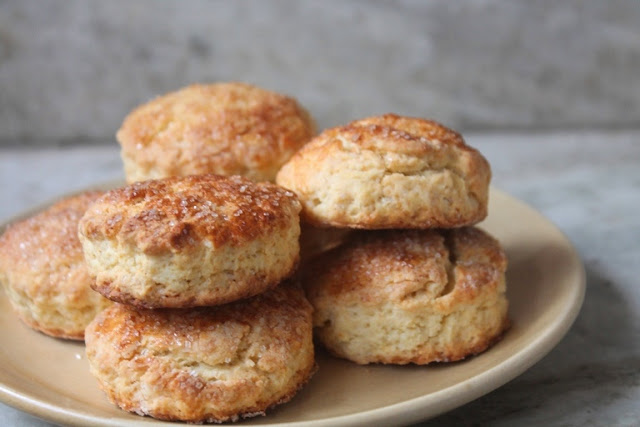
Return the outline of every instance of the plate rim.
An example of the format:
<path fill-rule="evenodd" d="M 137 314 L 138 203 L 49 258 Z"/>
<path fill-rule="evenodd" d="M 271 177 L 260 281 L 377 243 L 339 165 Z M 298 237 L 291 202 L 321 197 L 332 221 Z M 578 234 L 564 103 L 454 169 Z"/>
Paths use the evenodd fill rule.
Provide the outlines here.
<path fill-rule="evenodd" d="M 584 301 L 586 290 L 586 270 L 577 250 L 565 233 L 558 226 L 529 204 L 491 185 L 490 196 L 497 195 L 537 216 L 566 246 L 571 263 L 575 270 L 570 302 L 559 317 L 555 319 L 552 325 L 543 331 L 514 354 L 486 370 L 466 380 L 431 393 L 381 407 L 351 414 L 293 422 L 260 424 L 264 426 L 274 426 L 289 427 L 294 426 L 313 427 L 329 425 L 336 426 L 360 426 L 369 425 L 373 422 L 384 422 L 389 425 L 406 424 L 423 420 L 436 416 L 466 404 L 496 389 L 517 377 L 538 362 L 550 352 L 568 332 L 576 320 Z M 0 402 L 19 410 L 48 421 L 61 422 L 70 425 L 118 426 L 123 424 L 119 420 L 92 415 L 90 411 L 67 409 L 30 395 L 0 382 Z M 123 180 L 114 180 L 92 185 L 80 190 L 67 192 L 39 203 L 4 220 L 0 220 L 0 231 L 11 223 L 25 218 L 44 209 L 62 198 L 67 197 L 93 189 L 105 189 L 122 185 Z M 176 425 L 176 423 L 145 417 L 138 420 L 128 420 L 126 425 Z M 397 413 L 402 413 L 402 420 L 398 419 Z M 6 298 L 5 292 L 1 290 L 2 297 Z M 432 409 L 437 403 L 438 409 Z"/>

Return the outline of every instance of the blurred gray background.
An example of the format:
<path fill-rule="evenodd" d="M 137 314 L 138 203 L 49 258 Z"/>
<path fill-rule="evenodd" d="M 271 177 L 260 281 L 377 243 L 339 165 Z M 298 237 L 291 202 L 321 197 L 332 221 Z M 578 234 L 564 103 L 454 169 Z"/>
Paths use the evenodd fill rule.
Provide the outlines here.
<path fill-rule="evenodd" d="M 387 112 L 435 118 L 465 133 L 468 141 L 486 155 L 492 166 L 492 183 L 539 210 L 571 238 L 586 264 L 588 290 L 582 312 L 566 338 L 544 359 L 520 377 L 484 397 L 422 425 L 426 426 L 636 426 L 640 417 L 640 306 L 639 267 L 640 149 L 640 0 L 523 0 L 433 1 L 243 0 L 215 1 L 193 0 L 0 0 L 0 218 L 6 218 L 43 201 L 98 183 L 123 177 L 114 135 L 126 115 L 134 106 L 190 83 L 241 80 L 295 96 L 312 112 L 322 129 L 364 116 Z M 0 403 L 0 426 L 36 427 L 52 426 Z"/>
<path fill-rule="evenodd" d="M 0 145 L 11 146 L 112 143 L 120 123 L 131 108 L 156 96 L 193 82 L 241 80 L 295 96 L 310 109 L 322 128 L 374 113 L 392 112 L 433 118 L 464 131 L 640 128 L 640 1 L 482 1 L 466 2 L 432 1 L 175 1 L 0 0 Z"/>

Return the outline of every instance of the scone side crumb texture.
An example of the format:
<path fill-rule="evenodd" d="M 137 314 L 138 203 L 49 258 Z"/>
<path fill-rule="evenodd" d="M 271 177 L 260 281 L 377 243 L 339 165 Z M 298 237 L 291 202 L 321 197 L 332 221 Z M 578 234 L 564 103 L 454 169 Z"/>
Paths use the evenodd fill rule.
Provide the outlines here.
<path fill-rule="evenodd" d="M 294 193 L 269 183 L 255 183 L 245 178 L 202 175 L 141 182 L 109 192 L 90 208 L 80 222 L 79 233 L 90 272 L 96 277 L 94 289 L 115 301 L 147 308 L 216 305 L 251 296 L 274 286 L 293 272 L 299 257 L 299 203 Z"/>
<path fill-rule="evenodd" d="M 20 319 L 29 326 L 53 337 L 80 340 L 84 339 L 84 329 L 97 313 L 112 303 L 90 288 L 92 281 L 85 264 L 81 246 L 77 236 L 78 223 L 88 206 L 101 196 L 102 192 L 90 191 L 61 200 L 42 212 L 32 217 L 10 225 L 0 239 L 0 278 L 12 307 Z"/>
<path fill-rule="evenodd" d="M 371 229 L 455 227 L 475 224 L 487 216 L 488 191 L 491 174 L 489 163 L 478 151 L 466 145 L 459 134 L 433 121 L 389 114 L 355 121 L 345 126 L 326 130 L 309 142 L 284 165 L 276 179 L 277 183 L 297 193 L 303 205 L 303 219 L 314 225 Z"/>
<path fill-rule="evenodd" d="M 117 304 L 97 317 L 87 329 L 86 348 L 90 369 L 111 401 L 124 410 L 161 419 L 194 422 L 220 422 L 263 414 L 270 407 L 288 401 L 309 379 L 315 370 L 312 330 L 311 307 L 300 289 L 288 282 L 267 292 L 246 300 L 217 307 L 182 310 L 144 310 Z"/>
<path fill-rule="evenodd" d="M 273 181 L 278 170 L 293 154 L 315 134 L 315 124 L 310 115 L 295 99 L 244 83 L 232 82 L 212 84 L 195 84 L 157 98 L 137 108 L 127 116 L 116 136 L 122 148 L 121 153 L 128 183 L 132 182 L 174 176 L 211 173 L 226 175 L 243 175 L 255 181 Z"/>
<path fill-rule="evenodd" d="M 507 257 L 497 241 L 478 228 L 468 227 L 451 230 L 422 230 L 359 232 L 352 240 L 314 260 L 305 280 L 307 295 L 314 308 L 314 324 L 318 338 L 332 353 L 360 364 L 375 363 L 404 364 L 408 363 L 423 364 L 439 361 L 455 361 L 483 351 L 499 338 L 508 326 L 505 275 Z"/>

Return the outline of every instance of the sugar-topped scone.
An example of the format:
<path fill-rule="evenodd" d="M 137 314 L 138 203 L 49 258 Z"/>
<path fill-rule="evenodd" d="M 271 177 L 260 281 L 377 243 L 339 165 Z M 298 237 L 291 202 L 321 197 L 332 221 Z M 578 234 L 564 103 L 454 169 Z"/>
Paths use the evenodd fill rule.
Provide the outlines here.
<path fill-rule="evenodd" d="M 299 258 L 299 203 L 294 193 L 270 183 L 256 183 L 239 176 L 196 175 L 141 182 L 108 192 L 87 211 L 79 225 L 79 235 L 90 272 L 96 279 L 93 288 L 111 300 L 142 307 L 189 307 L 221 304 L 258 294 L 274 286 L 293 272 Z"/>
<path fill-rule="evenodd" d="M 369 229 L 457 227 L 475 224 L 486 217 L 491 172 L 488 162 L 478 151 L 468 146 L 459 134 L 433 121 L 388 114 L 355 121 L 345 126 L 330 129 L 323 132 L 307 144 L 286 163 L 277 175 L 277 183 L 296 192 L 303 206 L 302 216 L 305 220 L 315 225 Z"/>
<path fill-rule="evenodd" d="M 92 280 L 85 264 L 81 245 L 77 236 L 78 222 L 90 204 L 103 194 L 93 190 L 60 201 L 37 215 L 9 226 L 0 239 L 0 280 L 3 284 L 12 307 L 22 321 L 31 327 L 54 337 L 80 340 L 84 339 L 84 329 L 96 314 L 112 303 L 91 289 Z"/>
<path fill-rule="evenodd" d="M 240 418 L 262 415 L 269 407 L 289 401 L 315 371 L 311 313 L 312 309 L 299 288 L 287 283 L 253 298 L 221 306 L 178 310 L 173 309 L 147 310 L 116 304 L 97 317 L 87 328 L 86 351 L 91 371 L 111 401 L 124 410 L 161 419 L 187 421 L 192 423 L 234 421 Z"/>
<path fill-rule="evenodd" d="M 483 351 L 499 338 L 508 326 L 505 275 L 507 263 L 505 254 L 497 241 L 478 228 L 467 227 L 450 230 L 415 230 L 359 232 L 349 242 L 315 259 L 304 280 L 308 298 L 314 307 L 314 324 L 318 338 L 332 353 L 360 364 L 376 363 L 397 364 L 425 364 L 438 361 L 455 361 Z"/>
<path fill-rule="evenodd" d="M 127 181 L 132 182 L 174 176 L 211 173 L 223 175 L 242 175 L 256 181 L 273 181 L 278 170 L 296 151 L 315 134 L 315 125 L 308 112 L 292 98 L 243 83 L 218 83 L 208 85 L 196 84 L 157 98 L 137 108 L 127 116 L 117 134 L 117 138 L 122 148 L 121 154 L 124 164 Z"/>

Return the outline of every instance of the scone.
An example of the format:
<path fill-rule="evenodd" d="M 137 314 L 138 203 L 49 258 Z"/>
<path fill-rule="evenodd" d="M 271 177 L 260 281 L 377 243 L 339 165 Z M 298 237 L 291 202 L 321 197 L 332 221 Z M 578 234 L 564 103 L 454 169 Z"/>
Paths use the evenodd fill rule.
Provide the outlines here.
<path fill-rule="evenodd" d="M 103 194 L 99 192 L 87 192 L 82 194 L 62 200 L 37 215 L 9 226 L 0 239 L 0 280 L 3 284 L 9 300 L 14 310 L 22 321 L 31 327 L 54 337 L 80 340 L 84 339 L 84 329 L 96 314 L 108 306 L 111 302 L 91 289 L 92 281 L 84 261 L 82 249 L 77 236 L 78 222 L 90 204 Z"/>
<path fill-rule="evenodd" d="M 121 145 L 126 178 L 129 183 L 172 176 L 212 173 L 223 175 L 242 175 L 256 181 L 273 181 L 278 170 L 296 151 L 315 134 L 315 125 L 308 112 L 292 98 L 244 83 L 219 83 L 206 85 L 193 85 L 157 98 L 137 108 L 127 116 L 117 134 L 117 139 Z"/>
<path fill-rule="evenodd" d="M 194 422 L 220 422 L 263 414 L 271 406 L 289 401 L 315 371 L 312 331 L 311 308 L 300 289 L 289 284 L 283 284 L 272 290 L 250 299 L 218 307 L 177 310 L 147 310 L 116 304 L 98 316 L 87 328 L 86 351 L 91 371 L 110 400 L 124 410 L 161 419 Z"/>
<path fill-rule="evenodd" d="M 333 354 L 360 364 L 376 363 L 395 364 L 425 364 L 438 361 L 456 361 L 483 351 L 499 338 L 508 326 L 505 275 L 507 260 L 498 242 L 478 228 L 467 227 L 450 230 L 415 230 L 360 232 L 348 243 L 317 258 L 308 272 L 305 282 L 308 297 L 314 308 L 314 324 L 318 338 Z"/>
<path fill-rule="evenodd" d="M 490 176 L 490 165 L 480 153 L 467 145 L 459 134 L 433 121 L 388 114 L 355 121 L 345 126 L 326 130 L 306 145 L 287 162 L 276 176 L 277 183 L 296 192 L 303 206 L 302 218 L 315 225 L 368 229 L 457 227 L 475 224 L 486 217 Z"/>
<path fill-rule="evenodd" d="M 293 272 L 299 258 L 299 202 L 293 193 L 270 183 L 256 183 L 239 176 L 196 175 L 141 182 L 108 192 L 89 209 L 80 222 L 78 231 L 90 273 L 95 277 L 94 289 L 113 301 L 149 308 L 169 307 L 180 308 L 221 304 L 255 295 L 274 286 Z"/>

